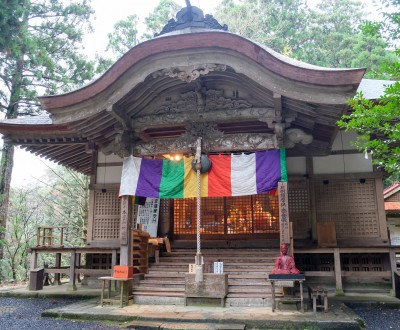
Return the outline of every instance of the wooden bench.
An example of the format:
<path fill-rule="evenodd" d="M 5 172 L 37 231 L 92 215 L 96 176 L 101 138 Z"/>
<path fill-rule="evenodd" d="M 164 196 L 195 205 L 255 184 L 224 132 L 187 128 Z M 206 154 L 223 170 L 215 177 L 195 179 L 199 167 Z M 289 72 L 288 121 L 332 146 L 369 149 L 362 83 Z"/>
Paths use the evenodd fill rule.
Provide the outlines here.
<path fill-rule="evenodd" d="M 324 308 L 324 312 L 328 312 L 328 294 L 327 289 L 320 286 L 312 287 L 313 286 L 308 286 L 308 292 L 310 305 L 312 300 L 313 312 L 316 313 L 317 307 Z"/>

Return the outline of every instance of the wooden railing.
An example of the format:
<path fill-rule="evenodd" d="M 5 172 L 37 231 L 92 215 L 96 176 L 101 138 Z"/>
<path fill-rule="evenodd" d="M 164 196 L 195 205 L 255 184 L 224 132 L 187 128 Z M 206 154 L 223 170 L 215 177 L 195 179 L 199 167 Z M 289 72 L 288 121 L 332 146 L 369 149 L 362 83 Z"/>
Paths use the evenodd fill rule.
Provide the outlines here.
<path fill-rule="evenodd" d="M 113 268 L 116 264 L 117 258 L 117 253 L 119 252 L 119 248 L 109 248 L 87 247 L 73 247 L 69 248 L 61 247 L 56 247 L 40 246 L 38 247 L 30 248 L 26 251 L 31 254 L 31 261 L 30 270 L 32 271 L 38 268 L 38 261 L 37 263 L 38 254 L 43 253 L 55 254 L 55 267 L 44 266 L 44 274 L 54 274 L 55 280 L 57 284 L 61 284 L 60 277 L 61 274 L 66 274 L 69 278 L 68 290 L 76 290 L 76 283 L 78 275 L 98 275 L 96 276 L 112 275 Z M 82 254 L 111 254 L 111 264 L 109 269 L 88 269 L 81 265 Z M 61 257 L 66 254 L 69 256 L 69 267 L 62 267 Z"/>

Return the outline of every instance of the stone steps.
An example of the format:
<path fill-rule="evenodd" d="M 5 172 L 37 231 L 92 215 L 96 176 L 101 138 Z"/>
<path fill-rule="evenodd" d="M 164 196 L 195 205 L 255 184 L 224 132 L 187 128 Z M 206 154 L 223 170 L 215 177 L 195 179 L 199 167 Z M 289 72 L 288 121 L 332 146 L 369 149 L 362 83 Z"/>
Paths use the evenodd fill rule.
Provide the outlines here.
<path fill-rule="evenodd" d="M 255 250 L 245 249 L 241 250 L 237 249 L 227 250 L 211 250 L 203 251 L 203 257 L 205 261 L 210 260 L 220 261 L 224 263 L 224 273 L 228 274 L 228 290 L 227 301 L 231 306 L 248 305 L 265 305 L 267 300 L 271 299 L 271 288 L 270 284 L 267 280 L 267 275 L 273 268 L 275 256 L 279 255 L 279 250 L 253 249 Z M 195 250 L 176 250 L 167 255 L 161 254 L 159 263 L 154 263 L 150 264 L 149 271 L 133 290 L 134 299 L 136 303 L 149 303 L 150 301 L 154 304 L 183 304 L 185 289 L 184 277 L 189 270 L 189 265 L 194 263 Z"/>

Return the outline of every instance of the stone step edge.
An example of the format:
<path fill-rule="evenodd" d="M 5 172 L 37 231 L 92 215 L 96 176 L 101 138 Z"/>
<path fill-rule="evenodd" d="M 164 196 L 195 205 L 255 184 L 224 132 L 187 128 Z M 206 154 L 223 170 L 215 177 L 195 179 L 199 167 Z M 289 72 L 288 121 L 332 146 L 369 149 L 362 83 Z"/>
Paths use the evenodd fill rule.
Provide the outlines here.
<path fill-rule="evenodd" d="M 204 329 L 211 330 L 245 330 L 245 324 L 231 324 L 227 323 L 223 324 L 218 324 L 207 322 L 196 323 L 190 322 L 185 322 L 179 323 L 175 322 L 149 321 L 140 321 L 142 320 L 130 322 L 124 327 L 129 329 L 152 330 L 162 329 L 165 330 L 177 330 L 181 329 L 190 330 Z"/>

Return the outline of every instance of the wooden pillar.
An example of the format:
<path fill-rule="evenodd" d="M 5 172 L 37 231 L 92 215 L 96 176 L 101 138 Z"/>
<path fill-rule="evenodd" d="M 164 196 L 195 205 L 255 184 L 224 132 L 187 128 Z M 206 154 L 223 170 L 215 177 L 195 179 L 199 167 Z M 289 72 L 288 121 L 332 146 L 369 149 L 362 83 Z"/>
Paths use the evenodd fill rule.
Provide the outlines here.
<path fill-rule="evenodd" d="M 313 166 L 313 158 L 311 157 L 306 157 L 306 173 L 308 177 L 307 182 L 310 196 L 311 224 L 311 239 L 314 241 L 318 240 L 317 239 L 317 224 L 316 226 L 317 220 L 316 206 L 315 185 L 314 180 L 311 180 L 308 178 L 313 177 L 314 173 Z"/>
<path fill-rule="evenodd" d="M 390 252 L 389 250 L 390 256 L 390 266 L 391 270 L 392 286 L 393 292 L 395 292 L 396 291 L 395 282 L 394 272 L 398 271 L 397 270 L 396 257 L 396 250 L 394 247 L 390 247 Z"/>
<path fill-rule="evenodd" d="M 31 254 L 30 269 L 31 271 L 37 268 L 37 257 L 38 255 L 36 251 L 35 250 L 31 250 Z"/>
<path fill-rule="evenodd" d="M 81 253 L 77 253 L 76 256 L 76 268 L 79 269 L 81 268 L 81 255 L 82 255 Z M 80 274 L 79 272 L 76 276 L 77 276 L 77 280 L 79 284 L 81 281 Z"/>
<path fill-rule="evenodd" d="M 56 253 L 55 262 L 55 268 L 61 268 L 61 253 Z M 55 276 L 55 283 L 56 281 L 58 285 L 61 285 L 61 275 L 60 273 L 56 273 Z"/>
<path fill-rule="evenodd" d="M 375 191 L 377 202 L 378 222 L 380 233 L 380 238 L 384 240 L 388 240 L 390 238 L 388 237 L 387 220 L 384 205 L 383 184 L 382 178 L 381 177 L 377 177 L 376 179 L 375 177 Z"/>
<path fill-rule="evenodd" d="M 132 227 L 131 229 L 131 223 L 130 219 L 132 219 L 132 196 L 121 196 L 121 207 L 120 230 L 120 265 L 132 265 L 132 261 L 130 255 L 130 241 Z"/>
<path fill-rule="evenodd" d="M 341 292 L 343 291 L 342 280 L 341 262 L 340 257 L 340 249 L 338 248 L 334 248 L 334 258 L 335 276 L 336 286 L 336 290 Z"/>
<path fill-rule="evenodd" d="M 75 250 L 73 250 L 71 251 L 70 264 L 70 271 L 69 275 L 70 279 L 69 284 L 67 290 L 70 291 L 75 291 L 77 290 L 76 283 L 76 276 L 75 272 L 76 268 L 76 256 L 77 254 Z"/>

